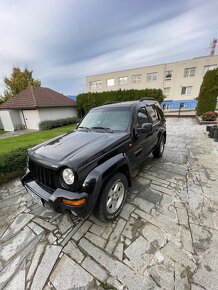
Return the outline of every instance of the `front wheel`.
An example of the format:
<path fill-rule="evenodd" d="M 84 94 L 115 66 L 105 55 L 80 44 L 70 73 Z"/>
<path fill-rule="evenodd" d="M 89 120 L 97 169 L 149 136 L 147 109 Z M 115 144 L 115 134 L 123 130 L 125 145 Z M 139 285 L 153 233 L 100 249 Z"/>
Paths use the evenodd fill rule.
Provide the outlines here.
<path fill-rule="evenodd" d="M 125 175 L 121 173 L 117 173 L 108 180 L 104 186 L 102 190 L 101 195 L 96 206 L 95 211 L 95 216 L 101 220 L 105 222 L 112 221 L 119 215 L 123 207 L 126 197 L 128 184 L 127 179 Z"/>
<path fill-rule="evenodd" d="M 156 149 L 152 152 L 154 157 L 154 158 L 158 158 L 162 157 L 165 147 L 165 137 L 163 136 L 159 137 L 161 138 L 159 144 Z"/>

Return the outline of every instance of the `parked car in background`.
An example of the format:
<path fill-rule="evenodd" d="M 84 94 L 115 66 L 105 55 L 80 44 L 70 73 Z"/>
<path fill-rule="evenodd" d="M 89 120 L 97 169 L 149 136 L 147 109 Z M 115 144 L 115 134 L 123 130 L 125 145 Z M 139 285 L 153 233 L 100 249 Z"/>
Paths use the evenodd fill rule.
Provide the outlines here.
<path fill-rule="evenodd" d="M 55 210 L 61 212 L 70 211 L 73 216 L 78 217 L 87 218 L 93 211 L 98 218 L 104 221 L 112 221 L 120 214 L 126 198 L 128 187 L 132 185 L 131 175 L 131 171 L 142 164 L 147 156 L 151 153 L 157 158 L 162 156 L 166 140 L 166 130 L 164 114 L 158 102 L 146 99 L 145 100 L 108 104 L 92 109 L 83 119 L 78 125 L 77 129 L 70 133 L 55 138 L 28 150 L 28 167 L 27 172 L 22 179 L 22 183 L 28 192 L 41 204 L 49 203 Z"/>

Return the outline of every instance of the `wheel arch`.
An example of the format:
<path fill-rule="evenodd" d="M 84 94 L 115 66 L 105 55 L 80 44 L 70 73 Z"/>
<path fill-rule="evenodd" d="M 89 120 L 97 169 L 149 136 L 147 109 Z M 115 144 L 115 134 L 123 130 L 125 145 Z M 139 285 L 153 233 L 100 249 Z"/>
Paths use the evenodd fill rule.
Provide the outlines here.
<path fill-rule="evenodd" d="M 128 182 L 128 187 L 131 187 L 132 185 L 132 181 L 130 169 L 128 165 L 127 164 L 123 164 L 122 166 L 118 168 L 117 172 L 123 173 L 126 177 Z"/>
<path fill-rule="evenodd" d="M 118 170 L 113 174 L 105 180 L 105 182 L 102 186 L 101 192 L 98 196 L 98 198 L 96 204 L 94 208 L 94 215 L 99 219 L 105 222 L 111 221 L 115 219 L 120 213 L 122 209 L 126 199 L 127 193 L 128 183 L 128 179 L 124 172 L 122 170 L 122 172 Z M 115 201 L 113 198 L 113 194 L 117 195 L 116 194 L 116 192 L 114 193 L 115 188 L 115 185 L 119 185 L 117 184 L 122 184 L 123 189 L 123 193 L 120 197 L 119 195 L 115 197 Z M 108 199 L 110 193 L 111 204 L 108 205 Z M 113 203 L 115 203 L 115 209 L 113 212 Z M 110 210 L 111 205 L 112 207 L 112 213 Z"/>
<path fill-rule="evenodd" d="M 159 144 L 162 136 L 163 136 L 165 140 L 165 144 L 166 142 L 166 137 L 167 139 L 166 130 L 165 129 L 161 129 L 158 134 L 158 142 L 157 147 Z"/>
<path fill-rule="evenodd" d="M 166 139 L 167 135 L 166 137 L 166 131 L 165 130 L 162 134 L 162 137 L 163 135 L 165 139 L 165 143 L 166 143 Z"/>
<path fill-rule="evenodd" d="M 122 153 L 120 153 L 108 160 L 104 163 L 100 165 L 96 168 L 91 171 L 86 178 L 83 184 L 83 190 L 86 191 L 86 189 L 90 189 L 89 194 L 90 198 L 92 201 L 89 205 L 87 209 L 87 215 L 90 214 L 92 210 L 95 206 L 99 197 L 101 194 L 102 189 L 110 178 L 118 172 L 123 174 L 127 177 L 128 186 L 131 186 L 132 183 L 131 178 L 131 169 L 130 165 L 129 160 L 126 154 Z"/>

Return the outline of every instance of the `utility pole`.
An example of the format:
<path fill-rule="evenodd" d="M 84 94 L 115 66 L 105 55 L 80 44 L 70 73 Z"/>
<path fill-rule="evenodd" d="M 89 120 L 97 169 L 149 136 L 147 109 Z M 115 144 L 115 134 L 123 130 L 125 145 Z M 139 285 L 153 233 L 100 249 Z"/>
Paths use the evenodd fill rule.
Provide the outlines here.
<path fill-rule="evenodd" d="M 211 44 L 210 49 L 211 47 L 210 55 L 215 55 L 215 51 L 217 42 L 217 40 L 218 39 L 214 38 Z"/>

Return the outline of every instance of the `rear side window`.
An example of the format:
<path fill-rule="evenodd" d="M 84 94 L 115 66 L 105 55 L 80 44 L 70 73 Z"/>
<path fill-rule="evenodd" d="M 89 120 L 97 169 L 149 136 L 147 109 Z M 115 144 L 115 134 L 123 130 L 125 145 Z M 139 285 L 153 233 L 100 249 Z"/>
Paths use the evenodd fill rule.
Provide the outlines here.
<path fill-rule="evenodd" d="M 149 105 L 151 106 L 147 106 L 147 111 L 148 109 L 149 115 L 150 115 L 152 120 L 154 123 L 159 121 L 160 119 L 160 117 L 158 115 L 157 110 L 155 105 Z"/>
<path fill-rule="evenodd" d="M 158 114 L 160 118 L 161 119 L 159 120 L 164 119 L 164 114 L 162 109 L 158 106 L 156 106 L 156 109 Z"/>

